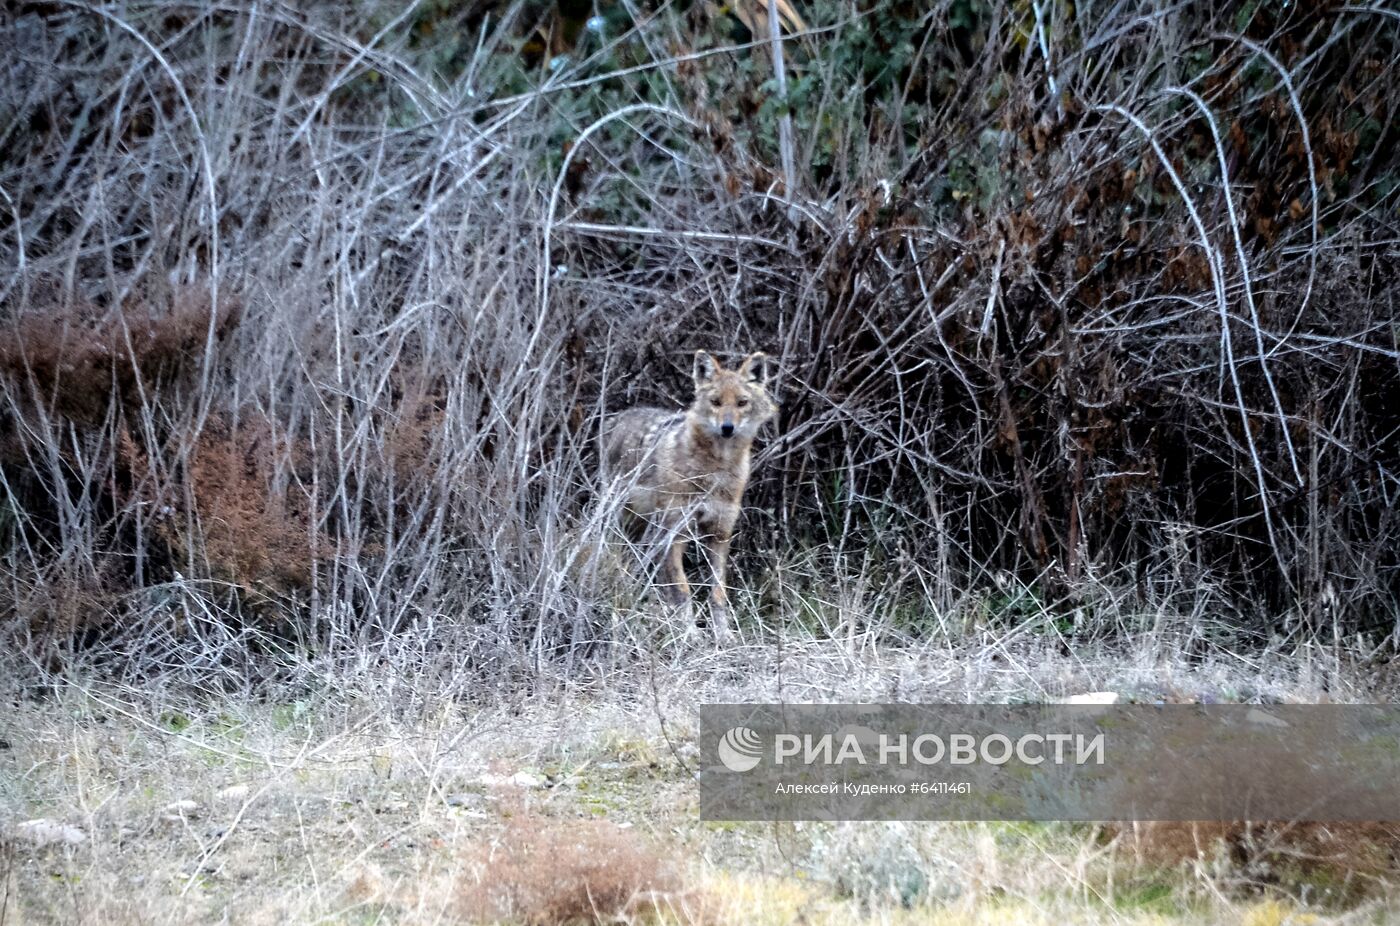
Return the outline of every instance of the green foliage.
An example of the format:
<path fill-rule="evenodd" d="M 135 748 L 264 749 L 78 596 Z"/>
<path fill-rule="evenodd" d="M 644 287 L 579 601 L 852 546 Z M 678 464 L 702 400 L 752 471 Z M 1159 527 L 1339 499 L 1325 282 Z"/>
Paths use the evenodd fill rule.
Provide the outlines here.
<path fill-rule="evenodd" d="M 279 704 L 273 707 L 270 717 L 270 722 L 275 730 L 283 732 L 296 728 L 310 721 L 314 706 L 304 698 L 286 703 Z"/>
<path fill-rule="evenodd" d="M 174 733 L 181 733 L 190 727 L 193 721 L 188 715 L 178 712 L 170 711 L 161 714 L 158 720 L 159 725 Z"/>
<path fill-rule="evenodd" d="M 881 0 L 866 5 L 852 18 L 849 5 L 826 1 L 813 4 L 809 14 L 813 23 L 835 28 L 821 37 L 810 54 L 794 54 L 786 101 L 780 97 L 775 81 L 765 80 L 758 90 L 764 101 L 756 114 L 755 135 L 761 140 L 765 155 L 775 151 L 776 121 L 783 113 L 792 115 L 798 137 L 803 139 L 805 160 L 815 182 L 834 187 L 859 179 L 854 173 L 863 167 L 887 177 L 897 165 L 917 155 L 923 108 L 912 103 L 904 96 L 914 70 L 929 63 L 928 47 L 921 53 L 930 28 L 930 18 L 906 4 Z M 881 148 L 885 134 L 895 140 L 893 149 Z M 882 130 L 876 122 L 892 123 Z"/>
<path fill-rule="evenodd" d="M 1115 907 L 1122 912 L 1138 912 L 1157 913 L 1165 915 L 1178 911 L 1180 904 L 1174 885 L 1164 880 L 1146 880 L 1140 883 L 1133 883 L 1122 887 L 1115 891 L 1113 898 Z"/>

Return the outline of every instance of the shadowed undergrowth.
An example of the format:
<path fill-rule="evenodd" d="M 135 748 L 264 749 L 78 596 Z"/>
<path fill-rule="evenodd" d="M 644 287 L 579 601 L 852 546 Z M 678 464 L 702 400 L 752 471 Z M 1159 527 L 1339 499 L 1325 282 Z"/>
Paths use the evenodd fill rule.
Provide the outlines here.
<path fill-rule="evenodd" d="M 216 5 L 23 6 L 0 21 L 10 74 L 0 91 L 3 278 L 0 282 L 0 606 L 9 648 L 48 668 L 80 651 L 133 678 L 182 671 L 229 683 L 387 657 L 443 677 L 508 686 L 555 660 L 570 668 L 602 639 L 658 643 L 634 609 L 646 569 L 618 570 L 594 552 L 617 539 L 591 500 L 599 414 L 635 402 L 684 403 L 686 358 L 697 348 L 775 356 L 782 412 L 762 451 L 735 553 L 741 628 L 752 642 L 787 633 L 914 644 L 979 635 L 1048 634 L 1073 644 L 1154 630 L 1194 655 L 1222 646 L 1352 641 L 1383 652 L 1395 625 L 1397 559 L 1395 249 L 1395 21 L 1375 10 L 1312 3 L 1149 5 L 1132 15 L 1088 4 L 803 3 L 781 16 L 783 80 L 749 10 L 734 18 L 705 5 L 602 5 L 585 25 L 562 6 L 533 2 L 247 11 Z"/>

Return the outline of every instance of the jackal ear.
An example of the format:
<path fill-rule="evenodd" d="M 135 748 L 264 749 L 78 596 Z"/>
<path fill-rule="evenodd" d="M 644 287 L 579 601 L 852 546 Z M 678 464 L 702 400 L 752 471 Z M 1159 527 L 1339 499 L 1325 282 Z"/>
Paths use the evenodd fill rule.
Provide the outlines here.
<path fill-rule="evenodd" d="M 771 376 L 770 364 L 766 353 L 760 351 L 750 354 L 740 365 L 738 369 L 739 374 L 766 386 Z"/>
<path fill-rule="evenodd" d="M 696 385 L 700 387 L 722 369 L 717 361 L 709 352 L 702 350 L 697 350 L 694 356 L 693 371 L 693 378 Z"/>

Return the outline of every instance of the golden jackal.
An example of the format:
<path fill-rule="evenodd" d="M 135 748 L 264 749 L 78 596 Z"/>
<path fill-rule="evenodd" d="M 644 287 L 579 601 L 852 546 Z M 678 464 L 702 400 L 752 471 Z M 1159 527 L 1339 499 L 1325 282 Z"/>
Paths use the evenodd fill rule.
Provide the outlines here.
<path fill-rule="evenodd" d="M 683 611 L 690 629 L 690 588 L 682 563 L 691 534 L 703 541 L 713 577 L 710 620 L 718 640 L 730 637 L 730 612 L 725 580 L 728 551 L 750 473 L 752 443 L 760 427 L 778 411 L 766 390 L 766 354 L 751 353 L 735 370 L 726 370 L 708 352 L 698 350 L 694 359 L 695 398 L 689 409 L 680 412 L 641 406 L 610 415 L 603 424 L 602 455 L 605 480 L 611 484 L 610 494 L 632 514 L 662 533 L 664 550 L 659 587 L 666 600 Z"/>

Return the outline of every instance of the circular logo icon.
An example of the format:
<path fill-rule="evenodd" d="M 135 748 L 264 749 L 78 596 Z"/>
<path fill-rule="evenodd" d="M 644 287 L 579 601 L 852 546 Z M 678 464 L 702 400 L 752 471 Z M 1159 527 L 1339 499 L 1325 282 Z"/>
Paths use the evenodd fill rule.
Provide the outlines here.
<path fill-rule="evenodd" d="M 718 753 L 720 760 L 725 767 L 734 772 L 748 772 L 759 764 L 761 757 L 761 740 L 758 734 L 749 728 L 740 726 L 731 729 L 719 740 Z"/>

